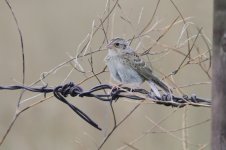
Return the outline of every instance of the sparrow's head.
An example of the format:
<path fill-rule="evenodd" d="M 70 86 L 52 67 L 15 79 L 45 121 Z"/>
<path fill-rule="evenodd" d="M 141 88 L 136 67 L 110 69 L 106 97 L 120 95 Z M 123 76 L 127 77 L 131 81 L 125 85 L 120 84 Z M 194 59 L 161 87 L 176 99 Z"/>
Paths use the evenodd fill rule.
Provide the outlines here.
<path fill-rule="evenodd" d="M 115 38 L 111 40 L 107 46 L 108 49 L 110 49 L 108 50 L 116 53 L 120 53 L 127 52 L 131 51 L 131 49 L 129 45 L 129 42 L 127 40 L 120 38 Z"/>

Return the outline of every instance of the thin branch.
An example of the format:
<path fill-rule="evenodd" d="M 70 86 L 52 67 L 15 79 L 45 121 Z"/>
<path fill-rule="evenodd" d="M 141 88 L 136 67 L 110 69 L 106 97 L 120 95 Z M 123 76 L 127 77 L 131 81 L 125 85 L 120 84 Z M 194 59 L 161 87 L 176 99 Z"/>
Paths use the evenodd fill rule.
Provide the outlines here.
<path fill-rule="evenodd" d="M 21 48 L 22 60 L 22 68 L 23 72 L 22 81 L 23 85 L 25 82 L 25 60 L 24 49 L 24 45 L 22 32 L 19 26 L 19 24 L 15 14 L 11 5 L 9 1 L 10 0 L 5 0 L 6 3 L 10 10 L 14 20 L 16 24 L 18 33 L 19 33 L 20 43 Z"/>

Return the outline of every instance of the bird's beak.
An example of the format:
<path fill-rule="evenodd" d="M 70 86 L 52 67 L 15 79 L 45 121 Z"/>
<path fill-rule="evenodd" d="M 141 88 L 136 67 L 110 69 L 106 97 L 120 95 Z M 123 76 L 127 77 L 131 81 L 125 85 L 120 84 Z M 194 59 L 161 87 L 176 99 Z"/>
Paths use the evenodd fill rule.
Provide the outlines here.
<path fill-rule="evenodd" d="M 107 48 L 110 49 L 112 49 L 113 46 L 112 43 L 108 43 L 110 44 L 107 44 Z"/>

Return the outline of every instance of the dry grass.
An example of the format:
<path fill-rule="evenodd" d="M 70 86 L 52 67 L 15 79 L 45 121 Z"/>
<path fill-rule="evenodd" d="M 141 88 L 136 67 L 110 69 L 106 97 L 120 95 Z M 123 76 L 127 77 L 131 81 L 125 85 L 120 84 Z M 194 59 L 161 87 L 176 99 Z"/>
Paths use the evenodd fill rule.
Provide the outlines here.
<path fill-rule="evenodd" d="M 106 52 L 105 46 L 110 39 L 115 35 L 115 29 L 120 25 L 122 29 L 125 26 L 130 29 L 130 34 L 122 32 L 122 36 L 130 40 L 133 47 L 149 62 L 161 67 L 161 61 L 164 59 L 170 60 L 173 55 L 179 57 L 173 67 L 165 71 L 159 67 L 152 66 L 156 73 L 166 82 L 171 86 L 175 94 L 179 96 L 186 94 L 186 88 L 191 88 L 206 85 L 211 86 L 211 43 L 205 34 L 204 29 L 196 26 L 191 17 L 184 17 L 183 13 L 174 1 L 170 0 L 171 4 L 177 12 L 177 16 L 168 19 L 171 21 L 163 22 L 157 18 L 161 4 L 160 0 L 157 1 L 153 10 L 148 14 L 144 12 L 144 8 L 141 8 L 136 22 L 129 19 L 124 7 L 119 0 L 107 0 L 104 11 L 102 15 L 93 20 L 90 31 L 87 35 L 75 49 L 73 54 L 68 54 L 69 59 L 52 68 L 47 72 L 43 72 L 38 80 L 28 86 L 34 86 L 38 84 L 48 85 L 48 79 L 66 66 L 71 68 L 67 75 L 62 80 L 62 84 L 68 81 L 71 76 L 75 74 L 83 78 L 77 82 L 78 85 L 85 86 L 89 83 L 94 81 L 99 84 L 105 83 L 106 80 L 103 77 L 108 71 L 105 64 L 99 64 L 98 56 Z M 192 124 L 188 123 L 189 117 L 189 110 L 193 110 L 191 107 L 175 108 L 171 110 L 166 114 L 157 119 L 149 114 L 144 114 L 143 118 L 151 125 L 138 135 L 129 138 L 129 140 L 122 142 L 121 146 L 117 147 L 118 150 L 129 149 L 139 149 L 139 142 L 143 140 L 148 136 L 154 136 L 157 134 L 163 134 L 170 139 L 174 139 L 181 144 L 181 149 L 185 150 L 194 148 L 197 149 L 204 149 L 209 146 L 209 140 L 202 143 L 198 143 L 190 138 L 188 130 L 210 122 L 210 119 L 205 119 L 201 118 L 198 122 Z M 118 119 L 116 112 L 117 107 L 116 103 L 110 104 L 112 119 L 112 129 L 106 133 L 102 141 L 96 141 L 97 143 L 93 149 L 102 149 L 110 143 L 113 136 L 120 136 L 121 126 L 125 126 L 129 125 L 127 120 L 132 119 L 136 120 L 136 118 L 132 117 L 135 112 L 147 106 L 152 105 L 157 107 L 157 105 L 149 101 L 133 101 L 124 99 L 125 102 L 134 106 L 126 114 Z M 4 134 L 1 138 L 0 145 L 2 145 L 9 133 L 12 132 L 12 128 L 20 115 L 37 106 L 53 97 L 52 95 L 42 99 L 40 94 L 27 98 L 23 98 L 24 90 L 18 98 L 18 103 L 12 120 Z M 25 85 L 25 64 L 26 60 L 24 56 L 25 53 L 23 43 L 23 35 L 17 20 L 17 15 L 13 10 L 8 0 L 5 1 L 12 13 L 20 37 L 23 71 L 21 84 Z M 178 76 L 184 76 L 184 78 L 195 72 L 188 72 L 187 68 L 199 68 L 200 76 L 205 76 L 206 80 L 197 82 L 191 82 L 181 85 L 178 80 Z M 183 125 L 179 128 L 170 128 L 161 124 L 173 118 L 174 114 L 182 113 L 179 124 Z M 171 38 L 172 33 L 176 33 L 178 38 L 172 38 L 170 45 L 164 39 Z M 143 18 L 149 18 L 144 25 L 140 22 Z M 82 145 L 80 140 L 72 144 Z M 150 146 L 148 149 L 157 149 Z M 199 96 L 198 91 L 195 95 Z M 91 133 L 88 136 L 93 137 Z M 108 91 L 102 91 L 106 93 Z M 161 107 L 163 110 L 165 107 Z"/>

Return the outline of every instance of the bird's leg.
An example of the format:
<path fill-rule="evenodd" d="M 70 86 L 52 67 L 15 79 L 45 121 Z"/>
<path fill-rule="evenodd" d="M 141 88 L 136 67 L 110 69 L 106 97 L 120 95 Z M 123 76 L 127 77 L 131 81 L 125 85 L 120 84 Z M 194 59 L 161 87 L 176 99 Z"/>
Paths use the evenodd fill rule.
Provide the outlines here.
<path fill-rule="evenodd" d="M 110 84 L 112 87 L 109 93 L 112 93 L 114 91 L 112 90 L 120 89 L 122 85 L 123 84 L 119 84 L 111 83 Z"/>

